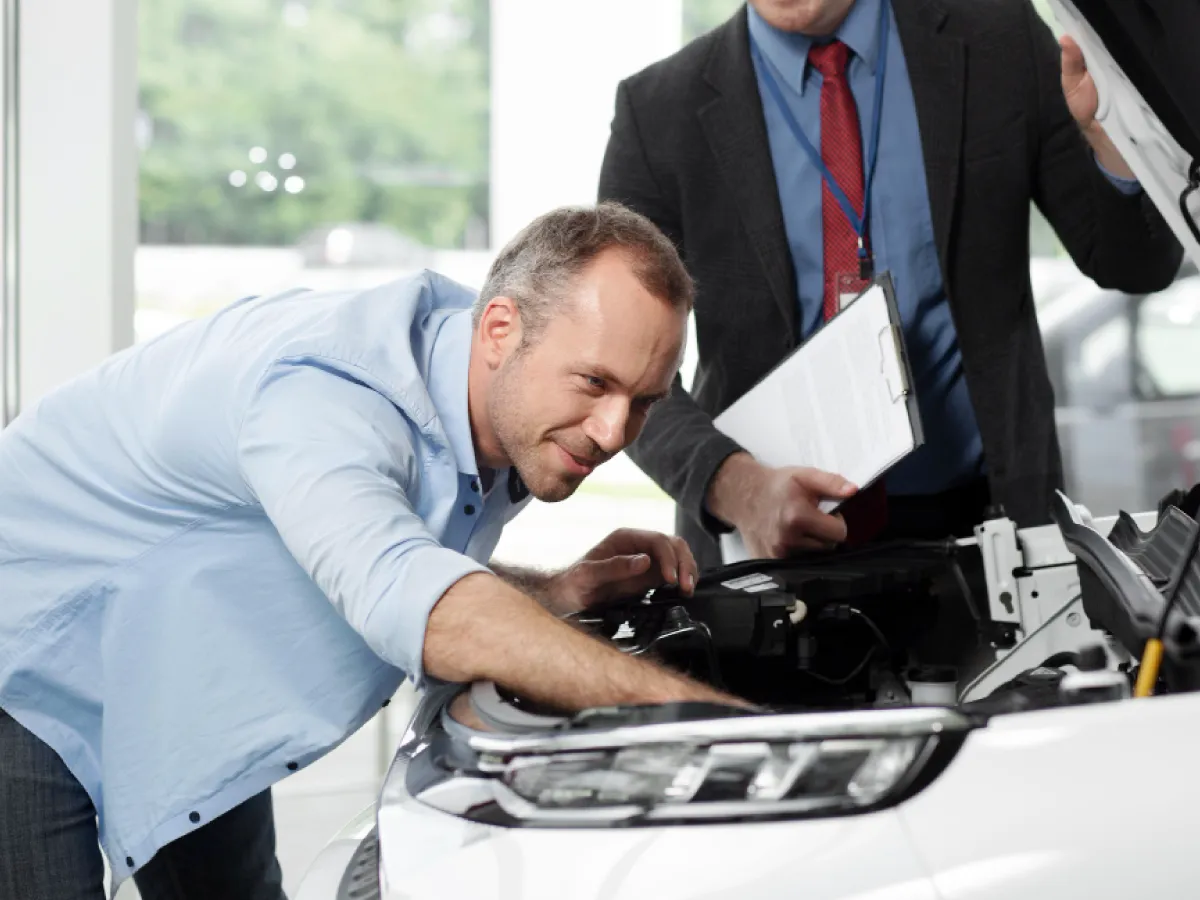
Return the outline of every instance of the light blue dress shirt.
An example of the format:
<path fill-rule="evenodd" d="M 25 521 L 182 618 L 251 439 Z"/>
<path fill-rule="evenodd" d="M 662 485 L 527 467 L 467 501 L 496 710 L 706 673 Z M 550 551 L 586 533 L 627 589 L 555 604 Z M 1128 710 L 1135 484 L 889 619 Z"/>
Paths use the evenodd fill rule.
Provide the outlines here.
<path fill-rule="evenodd" d="M 448 587 L 470 572 L 484 571 L 505 523 L 528 501 L 501 471 L 483 497 L 466 407 L 472 292 L 434 273 L 361 292 L 319 293 L 300 291 L 244 301 L 122 353 L 48 396 L 0 434 L 0 707 L 58 752 L 92 798 L 117 884 L 165 844 L 233 807 L 334 748 L 375 714 L 407 674 L 420 684 L 426 616 Z"/>
<path fill-rule="evenodd" d="M 961 352 L 939 268 L 914 98 L 894 16 L 889 6 L 888 42 L 878 157 L 873 180 L 869 232 L 877 271 L 889 270 L 893 278 L 927 443 L 888 473 L 887 489 L 896 495 L 935 493 L 964 483 L 984 472 L 982 442 L 963 371 Z M 797 283 L 801 339 L 809 337 L 822 323 L 823 267 L 822 183 L 820 173 L 797 142 L 762 80 L 757 59 L 755 63 L 772 158 Z M 806 63 L 812 38 L 773 28 L 747 3 L 749 34 L 764 56 L 796 120 L 814 147 L 820 150 L 820 99 L 822 75 Z M 835 35 L 852 50 L 847 74 L 858 109 L 864 157 L 869 143 L 877 63 L 880 57 L 880 4 L 887 0 L 857 0 Z M 1121 191 L 1137 191 L 1138 184 L 1109 176 Z"/>

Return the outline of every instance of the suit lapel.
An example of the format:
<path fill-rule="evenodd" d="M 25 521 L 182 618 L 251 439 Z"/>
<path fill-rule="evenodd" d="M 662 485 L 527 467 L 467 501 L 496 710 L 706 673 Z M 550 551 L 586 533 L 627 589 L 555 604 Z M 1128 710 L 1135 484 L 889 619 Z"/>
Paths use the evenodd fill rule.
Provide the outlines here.
<path fill-rule="evenodd" d="M 899 0 L 892 5 L 911 84 L 920 132 L 934 232 L 944 280 L 949 279 L 950 242 L 953 231 L 960 165 L 965 91 L 965 55 L 962 40 L 942 32 L 948 14 L 938 0 Z"/>
<path fill-rule="evenodd" d="M 795 281 L 761 103 L 750 57 L 745 8 L 726 25 L 709 59 L 704 76 L 719 96 L 698 110 L 699 121 L 716 160 L 717 167 L 734 196 L 741 218 L 761 263 L 773 297 L 783 315 L 790 334 L 796 334 L 798 314 Z"/>

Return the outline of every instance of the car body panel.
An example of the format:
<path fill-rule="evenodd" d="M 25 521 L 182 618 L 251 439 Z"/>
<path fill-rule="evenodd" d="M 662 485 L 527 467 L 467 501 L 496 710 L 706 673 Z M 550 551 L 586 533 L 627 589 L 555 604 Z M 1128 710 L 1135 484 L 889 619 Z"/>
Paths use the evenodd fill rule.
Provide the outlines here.
<path fill-rule="evenodd" d="M 847 898 L 906 900 L 936 900 L 936 895 L 893 809 L 867 815 L 815 821 L 676 827 L 587 829 L 505 828 L 470 824 L 443 813 L 397 815 L 383 843 L 384 897 L 411 900 L 469 897 L 480 900 L 612 900 L 653 897 L 657 900 L 779 900 L 801 896 L 809 900 L 843 900 Z"/>
<path fill-rule="evenodd" d="M 326 845 L 307 869 L 293 900 L 331 900 L 338 896 L 339 887 L 356 848 L 375 825 L 376 805 L 372 804 L 340 830 Z"/>
<path fill-rule="evenodd" d="M 620 900 L 652 896 L 658 900 L 770 900 L 802 896 L 809 900 L 986 900 L 1075 896 L 1122 898 L 1148 890 L 1161 896 L 1185 896 L 1192 889 L 1191 845 L 1200 828 L 1200 782 L 1190 776 L 1200 731 L 1200 697 L 1185 695 L 1000 716 L 970 735 L 949 767 L 924 790 L 895 808 L 861 815 L 812 820 L 633 828 L 505 828 L 468 822 L 406 798 L 380 809 L 382 897 L 415 900 L 460 896 L 490 900 Z"/>
<path fill-rule="evenodd" d="M 1190 694 L 1001 716 L 970 736 L 957 757 L 936 781 L 897 810 L 944 900 L 1081 897 L 1099 900 L 1144 896 L 1181 897 L 1195 894 L 1194 843 L 1200 828 L 1200 782 L 1195 773 L 1196 748 L 1200 735 L 1200 696 Z"/>

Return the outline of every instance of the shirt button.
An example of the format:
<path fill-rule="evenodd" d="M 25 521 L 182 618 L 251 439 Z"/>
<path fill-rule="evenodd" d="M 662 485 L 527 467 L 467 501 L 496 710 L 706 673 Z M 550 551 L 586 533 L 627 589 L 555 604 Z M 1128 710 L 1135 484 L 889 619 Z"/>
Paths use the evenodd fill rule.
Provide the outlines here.
<path fill-rule="evenodd" d="M 200 814 L 194 811 L 190 813 L 189 818 L 192 823 L 198 823 L 200 820 Z"/>
<path fill-rule="evenodd" d="M 464 507 L 464 511 L 466 515 L 473 515 L 476 511 L 474 505 L 469 504 Z"/>
<path fill-rule="evenodd" d="M 472 480 L 470 483 L 471 490 L 475 492 L 479 492 L 480 488 L 478 480 Z"/>

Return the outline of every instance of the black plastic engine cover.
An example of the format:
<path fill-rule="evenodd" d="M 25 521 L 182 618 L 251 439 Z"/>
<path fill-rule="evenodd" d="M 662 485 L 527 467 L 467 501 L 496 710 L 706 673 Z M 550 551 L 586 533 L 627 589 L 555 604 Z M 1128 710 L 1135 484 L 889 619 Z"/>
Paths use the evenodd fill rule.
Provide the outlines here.
<path fill-rule="evenodd" d="M 954 542 L 903 542 L 774 561 L 749 561 L 703 572 L 691 598 L 670 586 L 657 589 L 647 596 L 588 611 L 579 618 L 599 635 L 630 651 L 652 653 L 670 664 L 756 702 L 782 707 L 798 703 L 840 707 L 871 689 L 872 668 L 901 669 L 914 646 L 934 635 L 942 607 L 933 589 L 936 582 L 953 585 L 951 604 L 968 630 L 976 627 L 950 573 L 959 552 Z"/>

